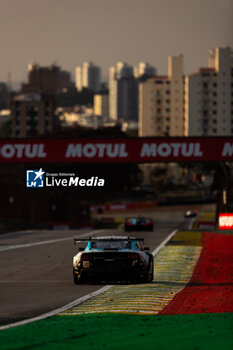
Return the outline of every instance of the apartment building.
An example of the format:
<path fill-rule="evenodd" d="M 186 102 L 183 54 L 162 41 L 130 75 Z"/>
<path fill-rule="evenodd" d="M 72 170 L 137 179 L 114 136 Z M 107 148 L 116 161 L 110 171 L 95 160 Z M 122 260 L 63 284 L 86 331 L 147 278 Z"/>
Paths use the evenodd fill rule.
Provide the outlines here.
<path fill-rule="evenodd" d="M 109 95 L 107 94 L 95 94 L 94 97 L 94 115 L 101 116 L 105 117 L 109 115 Z"/>
<path fill-rule="evenodd" d="M 118 62 L 115 66 L 111 67 L 109 73 L 109 114 L 112 119 L 118 120 L 126 122 L 131 121 L 137 122 L 138 118 L 138 86 L 141 79 L 144 79 L 156 73 L 156 69 L 145 62 L 141 62 L 135 67 L 130 66 L 124 62 Z"/>
<path fill-rule="evenodd" d="M 54 105 L 53 98 L 39 94 L 35 93 L 29 93 L 25 94 L 21 94 L 14 97 L 11 103 L 12 123 L 12 138 L 20 138 L 33 137 L 37 135 L 42 135 L 52 131 L 53 129 Z"/>
<path fill-rule="evenodd" d="M 132 89 L 134 82 L 133 67 L 124 62 L 117 62 L 117 64 L 111 67 L 109 71 L 109 115 L 111 119 L 117 120 L 121 119 L 122 120 L 127 120 L 133 118 L 132 106 L 134 98 Z"/>
<path fill-rule="evenodd" d="M 54 96 L 57 94 L 62 93 L 63 90 L 68 88 L 71 82 L 70 77 L 70 73 L 60 69 L 60 67 L 55 64 L 47 67 L 43 67 L 39 66 L 36 62 L 31 62 L 28 66 L 28 82 L 22 85 L 22 89 L 21 90 L 22 94 L 32 93 L 36 93 L 43 94 L 49 96 Z"/>
<path fill-rule="evenodd" d="M 139 87 L 139 136 L 183 136 L 184 134 L 183 94 L 183 55 L 178 56 L 170 56 L 168 60 L 168 76 L 154 76 L 140 82 Z"/>
<path fill-rule="evenodd" d="M 156 74 L 156 68 L 152 66 L 145 62 L 141 62 L 138 64 L 139 65 L 134 67 L 134 77 L 137 78 L 147 77 L 151 76 L 155 76 Z"/>
<path fill-rule="evenodd" d="M 75 77 L 76 83 L 76 87 L 78 91 L 82 91 L 84 88 L 91 89 L 96 93 L 100 91 L 101 87 L 101 72 L 100 67 L 99 67 L 93 64 L 95 63 L 89 62 L 85 62 L 80 66 L 76 67 L 76 79 Z"/>
<path fill-rule="evenodd" d="M 200 68 L 197 72 L 185 77 L 185 93 L 184 97 L 185 103 L 184 107 L 185 119 L 185 136 L 228 136 L 233 135 L 233 51 L 228 47 L 224 48 L 218 48 L 210 50 L 209 53 L 208 68 Z"/>

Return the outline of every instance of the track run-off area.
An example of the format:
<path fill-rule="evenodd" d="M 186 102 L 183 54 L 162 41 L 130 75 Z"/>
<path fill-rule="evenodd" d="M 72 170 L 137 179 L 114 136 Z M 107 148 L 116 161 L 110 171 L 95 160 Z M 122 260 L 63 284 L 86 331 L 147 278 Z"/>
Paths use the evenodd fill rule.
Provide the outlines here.
<path fill-rule="evenodd" d="M 15 233 L 0 236 L 0 262 L 2 266 L 0 276 L 1 300 L 2 305 L 0 313 L 0 339 L 1 349 L 21 349 L 25 348 L 48 349 L 71 349 L 84 347 L 88 349 L 155 349 L 231 349 L 233 345 L 232 327 L 233 323 L 233 255 L 233 236 L 231 232 L 205 232 L 192 228 L 194 219 L 183 219 L 184 208 L 161 208 L 146 214 L 154 217 L 154 232 L 138 232 L 133 235 L 145 238 L 145 246 L 149 245 L 154 256 L 154 282 L 147 284 L 119 284 L 103 285 L 88 284 L 75 286 L 72 282 L 72 257 L 74 250 L 72 243 L 73 237 L 87 237 L 93 233 L 86 230 L 74 232 L 51 231 Z M 117 230 L 98 230 L 95 235 L 118 234 L 123 236 L 124 232 L 121 228 Z M 199 208 L 200 215 L 214 208 L 204 206 Z"/>

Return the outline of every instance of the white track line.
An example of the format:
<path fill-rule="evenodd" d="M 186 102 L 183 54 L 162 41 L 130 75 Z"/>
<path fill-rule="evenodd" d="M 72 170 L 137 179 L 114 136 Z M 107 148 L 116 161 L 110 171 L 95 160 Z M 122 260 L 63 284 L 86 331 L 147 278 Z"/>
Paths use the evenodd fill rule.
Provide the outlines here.
<path fill-rule="evenodd" d="M 36 246 L 48 244 L 56 243 L 73 239 L 79 237 L 87 237 L 94 234 L 101 232 L 103 231 L 101 230 L 95 230 L 97 231 L 93 231 L 86 233 L 85 233 L 78 235 L 77 234 L 73 236 L 62 238 L 50 240 L 38 242 L 30 243 L 19 244 L 13 245 L 9 245 L 0 247 L 0 252 L 8 250 L 23 248 L 31 247 Z"/>
<path fill-rule="evenodd" d="M 21 321 L 9 324 L 10 325 L 1 326 L 0 329 L 1 330 L 12 328 L 12 327 L 24 325 L 30 323 L 44 319 L 45 319 L 63 312 L 73 308 L 73 307 L 77 306 L 94 297 L 104 292 L 112 287 L 112 285 L 107 285 L 103 287 L 94 292 L 75 300 L 72 302 L 62 307 L 36 317 Z M 164 241 L 162 241 L 160 245 L 152 252 L 153 256 L 155 256 L 165 245 L 175 234 L 178 230 L 174 230 Z M 93 232 L 97 234 L 97 231 Z"/>
<path fill-rule="evenodd" d="M 58 308 L 50 312 L 43 314 L 39 316 L 35 317 L 25 320 L 9 324 L 10 325 L 2 326 L 1 325 L 0 330 L 8 329 L 17 326 L 25 325 L 26 324 L 44 319 L 45 319 L 73 308 L 74 307 L 86 301 L 91 298 L 92 298 L 104 292 L 110 288 L 112 287 L 112 285 L 108 285 L 98 289 L 98 290 L 87 295 L 75 300 L 72 302 L 60 308 Z"/>
<path fill-rule="evenodd" d="M 197 218 L 195 217 L 196 218 L 192 218 L 190 221 L 190 223 L 188 227 L 189 231 L 191 229 L 194 223 Z"/>
<path fill-rule="evenodd" d="M 155 249 L 154 250 L 152 253 L 153 256 L 155 256 L 166 244 L 175 234 L 177 231 L 178 230 L 175 230 L 171 233 L 169 234 L 171 235 L 167 236 L 167 238 L 163 241 L 162 241 L 160 245 Z"/>

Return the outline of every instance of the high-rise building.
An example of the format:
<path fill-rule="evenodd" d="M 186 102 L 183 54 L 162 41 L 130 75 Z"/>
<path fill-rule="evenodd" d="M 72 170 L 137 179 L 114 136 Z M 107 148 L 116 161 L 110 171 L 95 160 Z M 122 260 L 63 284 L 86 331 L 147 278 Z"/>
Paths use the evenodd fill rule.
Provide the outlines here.
<path fill-rule="evenodd" d="M 135 67 L 130 66 L 124 62 L 117 62 L 116 66 L 111 67 L 109 73 L 109 113 L 110 117 L 116 120 L 127 121 L 138 121 L 138 86 L 141 79 L 145 79 L 156 74 L 156 69 L 145 62 L 141 62 Z"/>
<path fill-rule="evenodd" d="M 33 93 L 31 92 L 42 94 L 49 96 L 54 96 L 62 92 L 63 90 L 68 88 L 70 84 L 70 73 L 65 71 L 61 70 L 59 66 L 55 65 L 52 65 L 48 67 L 40 67 L 37 63 L 33 62 L 28 65 L 28 82 L 22 86 L 22 94 L 29 93 Z"/>
<path fill-rule="evenodd" d="M 0 82 L 0 110 L 6 108 L 8 103 L 8 91 L 7 84 L 2 82 Z"/>
<path fill-rule="evenodd" d="M 109 95 L 107 94 L 95 94 L 94 97 L 94 115 L 106 117 L 109 115 Z"/>
<path fill-rule="evenodd" d="M 138 116 L 138 80 L 134 76 L 133 67 L 123 62 L 117 62 L 116 66 L 111 67 L 109 73 L 109 115 L 112 119 L 124 121 L 137 120 Z"/>
<path fill-rule="evenodd" d="M 37 135 L 42 135 L 52 131 L 53 129 L 54 105 L 53 98 L 48 96 L 43 95 L 36 93 L 28 93 L 26 94 L 21 94 L 14 97 L 11 103 L 12 123 L 12 137 L 20 138 L 33 137 Z"/>
<path fill-rule="evenodd" d="M 139 66 L 134 67 L 134 74 L 135 78 L 139 78 L 146 77 L 155 76 L 156 74 L 156 68 L 152 66 L 145 62 L 141 62 L 137 65 Z"/>
<path fill-rule="evenodd" d="M 90 89 L 97 93 L 98 92 L 100 91 L 101 87 L 101 72 L 100 67 L 96 66 L 91 62 L 85 62 L 80 66 L 76 67 L 76 87 L 78 91 L 82 91 L 85 88 Z"/>
<path fill-rule="evenodd" d="M 139 87 L 139 136 L 163 136 L 167 135 L 172 136 L 183 136 L 184 134 L 183 99 L 183 56 L 170 56 L 168 60 L 168 76 L 154 76 L 140 82 Z"/>
<path fill-rule="evenodd" d="M 218 48 L 210 50 L 209 53 L 208 68 L 201 68 L 195 73 L 185 77 L 185 82 L 185 136 L 226 136 L 233 135 L 233 51 L 228 47 L 224 48 Z"/>

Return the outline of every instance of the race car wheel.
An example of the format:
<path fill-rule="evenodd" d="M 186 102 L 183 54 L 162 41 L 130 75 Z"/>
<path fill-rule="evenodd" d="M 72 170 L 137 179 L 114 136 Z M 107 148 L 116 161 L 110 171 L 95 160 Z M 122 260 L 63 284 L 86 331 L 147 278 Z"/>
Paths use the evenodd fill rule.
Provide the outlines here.
<path fill-rule="evenodd" d="M 83 282 L 83 279 L 81 275 L 78 276 L 77 274 L 73 273 L 73 276 L 74 284 L 79 284 Z"/>

